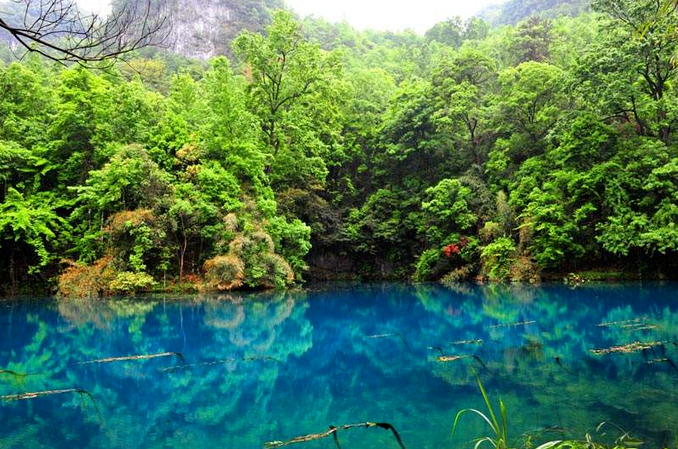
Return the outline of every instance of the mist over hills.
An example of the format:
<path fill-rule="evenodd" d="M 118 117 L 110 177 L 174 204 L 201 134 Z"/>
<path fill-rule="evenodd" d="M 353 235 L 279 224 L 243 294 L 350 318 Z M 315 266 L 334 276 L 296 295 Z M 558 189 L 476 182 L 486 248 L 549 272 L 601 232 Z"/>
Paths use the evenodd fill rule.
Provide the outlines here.
<path fill-rule="evenodd" d="M 486 7 L 481 10 L 477 15 L 492 26 L 507 25 L 514 25 L 522 20 L 532 16 L 536 16 L 544 18 L 553 18 L 564 15 L 571 16 L 576 16 L 590 10 L 591 0 L 510 0 L 506 2 Z"/>

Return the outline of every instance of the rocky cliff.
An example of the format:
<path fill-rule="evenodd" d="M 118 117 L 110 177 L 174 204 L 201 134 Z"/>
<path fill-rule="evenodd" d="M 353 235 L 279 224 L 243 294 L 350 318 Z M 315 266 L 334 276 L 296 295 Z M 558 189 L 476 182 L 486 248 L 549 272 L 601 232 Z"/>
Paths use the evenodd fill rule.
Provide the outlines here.
<path fill-rule="evenodd" d="M 219 55 L 230 54 L 232 41 L 242 30 L 261 31 L 269 24 L 273 10 L 285 8 L 282 0 L 169 0 L 173 21 L 173 26 L 169 43 L 173 51 L 188 57 L 206 59 Z"/>

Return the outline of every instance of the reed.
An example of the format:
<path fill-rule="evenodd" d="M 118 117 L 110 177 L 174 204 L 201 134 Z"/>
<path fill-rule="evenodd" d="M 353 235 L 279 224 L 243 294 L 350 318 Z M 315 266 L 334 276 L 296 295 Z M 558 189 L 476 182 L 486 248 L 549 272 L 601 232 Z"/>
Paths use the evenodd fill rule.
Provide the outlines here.
<path fill-rule="evenodd" d="M 496 414 L 493 406 L 479 377 L 478 376 L 477 382 L 487 409 L 487 414 L 475 409 L 464 409 L 458 412 L 455 418 L 452 430 L 452 435 L 454 435 L 461 417 L 467 413 L 471 413 L 475 414 L 488 424 L 492 432 L 492 435 L 482 437 L 476 440 L 474 448 L 477 449 L 485 443 L 489 444 L 496 449 L 509 449 L 508 425 L 505 405 L 501 399 L 499 401 L 499 415 Z"/>

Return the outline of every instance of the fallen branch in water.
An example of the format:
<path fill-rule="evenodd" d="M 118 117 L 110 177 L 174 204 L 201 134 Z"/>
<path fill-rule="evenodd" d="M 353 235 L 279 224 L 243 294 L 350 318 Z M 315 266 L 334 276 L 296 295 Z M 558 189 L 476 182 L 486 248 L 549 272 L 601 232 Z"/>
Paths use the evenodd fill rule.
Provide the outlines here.
<path fill-rule="evenodd" d="M 178 358 L 185 364 L 185 360 L 182 354 L 175 352 L 167 352 L 155 354 L 141 355 L 118 357 L 114 357 L 81 362 L 77 363 L 80 365 L 109 363 L 116 362 L 125 361 L 146 360 L 158 358 L 174 356 Z"/>
<path fill-rule="evenodd" d="M 461 356 L 459 355 L 452 355 L 454 356 L 447 355 L 443 355 L 438 357 L 435 359 L 439 362 L 451 362 L 459 360 L 473 357 L 474 356 L 466 355 Z"/>
<path fill-rule="evenodd" d="M 629 344 L 602 349 L 591 349 L 590 352 L 596 355 L 603 355 L 615 353 L 629 354 L 648 350 L 658 346 L 664 345 L 660 342 L 655 342 L 643 343 L 638 341 Z"/>
<path fill-rule="evenodd" d="M 642 323 L 647 322 L 648 318 L 641 317 L 633 319 L 619 321 L 609 322 L 603 322 L 595 326 L 598 327 L 610 327 L 621 326 L 625 327 L 626 326 L 642 324 Z"/>
<path fill-rule="evenodd" d="M 635 331 L 652 330 L 657 329 L 660 327 L 657 325 L 653 325 L 649 324 L 647 325 L 641 325 L 637 326 L 633 325 L 622 326 L 623 329 L 628 332 Z"/>
<path fill-rule="evenodd" d="M 479 340 L 463 340 L 452 342 L 449 344 L 456 345 L 481 345 L 484 343 L 482 339 L 477 339 Z"/>
<path fill-rule="evenodd" d="M 15 401 L 33 399 L 46 396 L 74 393 L 86 396 L 93 400 L 93 396 L 85 390 L 79 389 L 64 389 L 62 390 L 51 390 L 47 391 L 31 392 L 13 395 L 0 396 L 0 400 L 7 401 Z"/>
<path fill-rule="evenodd" d="M 283 362 L 272 357 L 268 356 L 247 356 L 240 358 L 230 358 L 217 360 L 209 362 L 203 362 L 169 367 L 160 369 L 161 372 L 170 372 L 170 373 L 195 367 L 202 367 L 222 365 L 231 362 L 239 362 L 243 361 L 246 362 L 262 360 L 265 361 L 270 361 L 279 364 L 286 370 L 288 369 Z"/>
<path fill-rule="evenodd" d="M 294 438 L 285 442 L 281 441 L 274 441 L 265 443 L 264 446 L 266 449 L 270 449 L 318 440 L 332 436 L 338 449 L 341 449 L 337 434 L 341 430 L 346 430 L 359 427 L 370 428 L 376 427 L 391 431 L 394 437 L 402 449 L 406 449 L 404 444 L 397 430 L 390 423 L 382 423 L 367 422 L 363 423 L 351 424 L 343 425 L 338 427 L 330 426 L 329 430 L 323 433 L 311 434 Z"/>
<path fill-rule="evenodd" d="M 431 347 L 428 349 L 441 350 L 441 356 L 437 357 L 436 360 L 438 362 L 445 363 L 457 361 L 459 360 L 471 358 L 477 361 L 487 372 L 492 373 L 485 363 L 484 363 L 482 359 L 476 355 L 446 355 L 442 354 L 442 349 L 435 347 Z"/>
<path fill-rule="evenodd" d="M 22 378 L 30 376 L 34 376 L 37 374 L 19 373 L 15 372 L 15 371 L 4 369 L 0 369 L 0 375 L 7 374 L 12 376 L 16 378 L 18 377 Z"/>
<path fill-rule="evenodd" d="M 662 358 L 658 359 L 655 359 L 644 362 L 648 365 L 653 365 L 659 363 L 665 363 L 669 365 L 672 369 L 678 373 L 678 366 L 674 363 L 672 359 L 668 358 Z"/>
<path fill-rule="evenodd" d="M 365 337 L 371 339 L 376 339 L 392 337 L 399 337 L 402 342 L 411 354 L 413 352 L 410 346 L 402 335 L 401 333 L 397 332 L 396 333 L 392 333 L 373 335 L 372 335 Z"/>
<path fill-rule="evenodd" d="M 12 395 L 0 396 L 0 401 L 13 402 L 13 401 L 30 400 L 48 396 L 68 394 L 79 394 L 82 403 L 83 409 L 86 407 L 85 397 L 90 400 L 96 412 L 99 422 L 102 423 L 102 419 L 98 404 L 91 393 L 83 389 L 71 388 L 73 389 L 50 390 L 34 392 L 30 392 Z"/>
<path fill-rule="evenodd" d="M 522 322 L 505 324 L 501 324 L 493 325 L 489 326 L 489 328 L 496 328 L 513 327 L 524 326 L 534 324 L 537 322 L 535 321 L 526 321 Z"/>

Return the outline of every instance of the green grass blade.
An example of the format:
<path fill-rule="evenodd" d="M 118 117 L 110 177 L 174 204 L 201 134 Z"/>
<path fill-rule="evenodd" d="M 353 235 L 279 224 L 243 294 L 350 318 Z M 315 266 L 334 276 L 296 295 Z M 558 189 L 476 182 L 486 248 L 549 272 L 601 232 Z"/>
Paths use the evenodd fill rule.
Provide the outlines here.
<path fill-rule="evenodd" d="M 562 441 L 560 440 L 555 440 L 557 441 L 553 441 L 545 443 L 537 447 L 536 449 L 550 449 L 562 443 Z"/>
<path fill-rule="evenodd" d="M 464 409 L 457 413 L 454 422 L 452 430 L 452 436 L 454 436 L 458 422 L 462 415 L 469 412 L 474 413 L 478 415 L 494 430 L 493 424 L 487 416 L 478 410 L 474 409 Z"/>
<path fill-rule="evenodd" d="M 491 403 L 489 398 L 479 377 L 478 376 L 477 382 L 484 400 L 488 409 L 490 416 L 494 425 L 491 426 L 497 435 L 501 434 L 500 433 L 500 427 L 495 414 Z"/>
<path fill-rule="evenodd" d="M 507 413 L 505 405 L 501 399 L 499 401 L 500 409 L 502 424 L 502 434 L 501 438 L 503 439 L 506 446 L 508 446 L 508 442 L 507 419 Z"/>
<path fill-rule="evenodd" d="M 478 449 L 482 444 L 483 443 L 487 442 L 491 444 L 495 449 L 497 449 L 497 445 L 495 441 L 489 437 L 485 437 L 480 439 L 475 443 L 474 449 Z"/>

